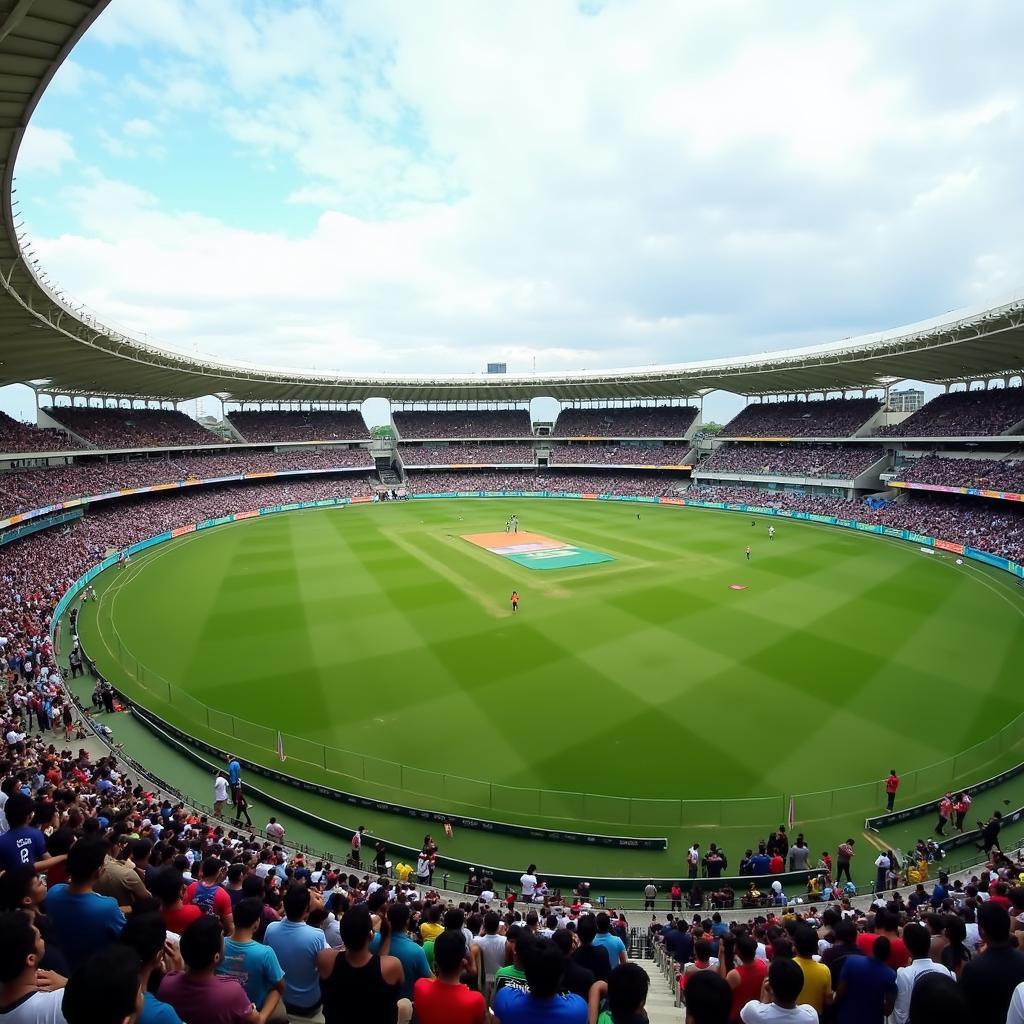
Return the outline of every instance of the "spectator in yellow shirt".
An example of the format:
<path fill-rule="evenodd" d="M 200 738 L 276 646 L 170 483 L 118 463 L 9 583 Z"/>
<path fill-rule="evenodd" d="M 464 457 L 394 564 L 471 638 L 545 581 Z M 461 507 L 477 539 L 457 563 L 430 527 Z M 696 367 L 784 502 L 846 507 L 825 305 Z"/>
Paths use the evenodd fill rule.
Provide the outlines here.
<path fill-rule="evenodd" d="M 800 925 L 795 929 L 794 940 L 796 951 L 794 961 L 803 973 L 804 981 L 797 1000 L 797 1005 L 810 1005 L 820 1016 L 833 999 L 831 973 L 828 967 L 812 958 L 817 953 L 817 934 L 809 925 Z"/>

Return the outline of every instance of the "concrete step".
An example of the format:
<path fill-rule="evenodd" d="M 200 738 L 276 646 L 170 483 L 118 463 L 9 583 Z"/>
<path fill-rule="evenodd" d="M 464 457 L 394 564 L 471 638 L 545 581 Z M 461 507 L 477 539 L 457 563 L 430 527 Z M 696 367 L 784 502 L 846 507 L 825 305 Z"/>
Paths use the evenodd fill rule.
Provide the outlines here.
<path fill-rule="evenodd" d="M 633 961 L 643 968 L 650 979 L 650 984 L 646 1007 L 650 1024 L 680 1024 L 683 1014 L 681 1008 L 675 1006 L 674 995 L 671 985 L 652 959 L 638 959 Z"/>

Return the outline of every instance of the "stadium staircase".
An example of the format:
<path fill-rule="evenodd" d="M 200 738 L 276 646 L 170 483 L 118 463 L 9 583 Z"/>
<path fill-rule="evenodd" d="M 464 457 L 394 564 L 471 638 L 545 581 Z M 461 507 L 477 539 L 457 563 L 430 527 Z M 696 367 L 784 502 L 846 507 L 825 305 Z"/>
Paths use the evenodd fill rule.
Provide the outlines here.
<path fill-rule="evenodd" d="M 649 1024 L 679 1024 L 682 1016 L 671 987 L 667 982 L 666 975 L 654 960 L 645 958 L 633 961 L 644 969 L 650 980 L 646 1008 Z"/>

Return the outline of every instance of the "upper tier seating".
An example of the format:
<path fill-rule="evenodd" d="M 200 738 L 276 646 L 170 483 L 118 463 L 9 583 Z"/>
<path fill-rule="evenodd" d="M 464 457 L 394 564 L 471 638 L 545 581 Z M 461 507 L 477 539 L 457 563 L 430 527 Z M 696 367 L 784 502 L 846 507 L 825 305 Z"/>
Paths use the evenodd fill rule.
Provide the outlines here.
<path fill-rule="evenodd" d="M 571 471 L 559 472 L 524 471 L 472 472 L 414 472 L 409 474 L 406 487 L 410 493 L 439 493 L 459 491 L 494 490 L 524 491 L 537 490 L 562 491 L 576 493 L 610 493 L 638 496 L 660 496 L 673 492 L 680 480 L 655 474 L 646 475 L 622 473 L 603 475 L 588 475 Z"/>
<path fill-rule="evenodd" d="M 51 451 L 64 451 L 77 449 L 82 447 L 59 431 L 39 428 L 16 420 L 5 413 L 0 412 L 0 453 L 21 453 Z"/>
<path fill-rule="evenodd" d="M 993 436 L 1007 432 L 1024 420 L 1024 386 L 1001 389 L 951 392 L 935 397 L 899 424 L 888 427 L 882 432 L 888 436 L 912 437 L 939 436 L 948 437 Z"/>
<path fill-rule="evenodd" d="M 500 438 L 529 437 L 532 433 L 529 411 L 512 409 L 495 411 L 477 410 L 449 411 L 403 411 L 393 413 L 394 424 L 403 439 L 439 438 Z"/>
<path fill-rule="evenodd" d="M 559 465 L 588 464 L 613 465 L 683 465 L 692 450 L 691 446 L 670 444 L 655 446 L 626 444 L 618 445 L 606 445 L 579 443 L 555 445 L 552 450 L 551 463 Z"/>
<path fill-rule="evenodd" d="M 447 445 L 433 446 L 422 446 L 399 445 L 399 451 L 403 463 L 408 466 L 438 465 L 519 464 L 533 464 L 535 460 L 532 446 L 528 444 L 512 445 L 483 445 L 463 443 L 452 443 Z"/>
<path fill-rule="evenodd" d="M 363 440 L 369 437 L 369 431 L 359 410 L 337 411 L 299 411 L 238 411 L 229 413 L 227 419 L 245 440 L 254 443 L 314 441 Z"/>
<path fill-rule="evenodd" d="M 92 463 L 0 473 L 0 517 L 79 497 L 194 478 L 199 479 L 240 474 L 292 470 L 324 470 L 342 468 L 373 468 L 373 461 L 366 449 L 348 449 L 334 447 L 327 449 L 296 449 L 275 453 L 238 452 L 229 454 L 211 453 L 173 454 L 166 457 Z"/>
<path fill-rule="evenodd" d="M 873 398 L 842 399 L 753 403 L 747 406 L 723 428 L 722 436 L 777 437 L 850 437 L 881 409 L 881 401 Z"/>
<path fill-rule="evenodd" d="M 886 453 L 880 445 L 850 445 L 805 443 L 783 444 L 732 443 L 723 445 L 714 451 L 696 470 L 700 473 L 726 472 L 753 475 L 824 477 L 851 479 L 866 471 Z"/>
<path fill-rule="evenodd" d="M 1017 493 L 1024 493 L 1024 459 L 1007 460 L 947 457 L 933 455 L 910 460 L 896 470 L 896 478 L 905 482 L 944 486 L 977 488 L 1007 491 Z"/>
<path fill-rule="evenodd" d="M 102 449 L 140 448 L 191 445 L 209 445 L 225 443 L 222 438 L 205 429 L 185 413 L 176 410 L 67 407 L 55 407 L 45 410 L 51 417 L 91 444 Z"/>
<path fill-rule="evenodd" d="M 553 436 L 567 438 L 580 437 L 641 438 L 672 438 L 683 437 L 692 425 L 698 411 L 697 407 L 685 406 L 661 406 L 657 407 L 614 408 L 566 408 L 559 413 L 552 432 Z"/>

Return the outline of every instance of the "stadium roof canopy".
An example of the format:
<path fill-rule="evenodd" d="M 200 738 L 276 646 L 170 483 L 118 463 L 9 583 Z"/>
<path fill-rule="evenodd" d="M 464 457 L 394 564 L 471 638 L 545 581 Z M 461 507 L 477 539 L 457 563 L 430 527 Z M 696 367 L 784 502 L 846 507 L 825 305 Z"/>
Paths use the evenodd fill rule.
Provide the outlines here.
<path fill-rule="evenodd" d="M 719 389 L 741 394 L 781 394 L 879 387 L 905 379 L 945 383 L 985 377 L 1018 375 L 1024 371 L 1024 293 L 1000 306 L 954 313 L 906 327 L 812 348 L 684 364 L 631 369 L 533 375 L 361 376 L 250 366 L 191 356 L 143 342 L 102 325 L 67 298 L 50 290 L 32 253 L 21 251 L 12 203 L 13 167 L 25 128 L 53 73 L 110 0 L 0 0 L 0 278 L 0 384 L 31 382 L 48 393 L 135 396 L 176 401 L 214 394 L 235 401 L 357 402 L 373 396 L 399 401 L 516 401 L 544 395 L 563 400 L 689 397 Z"/>

